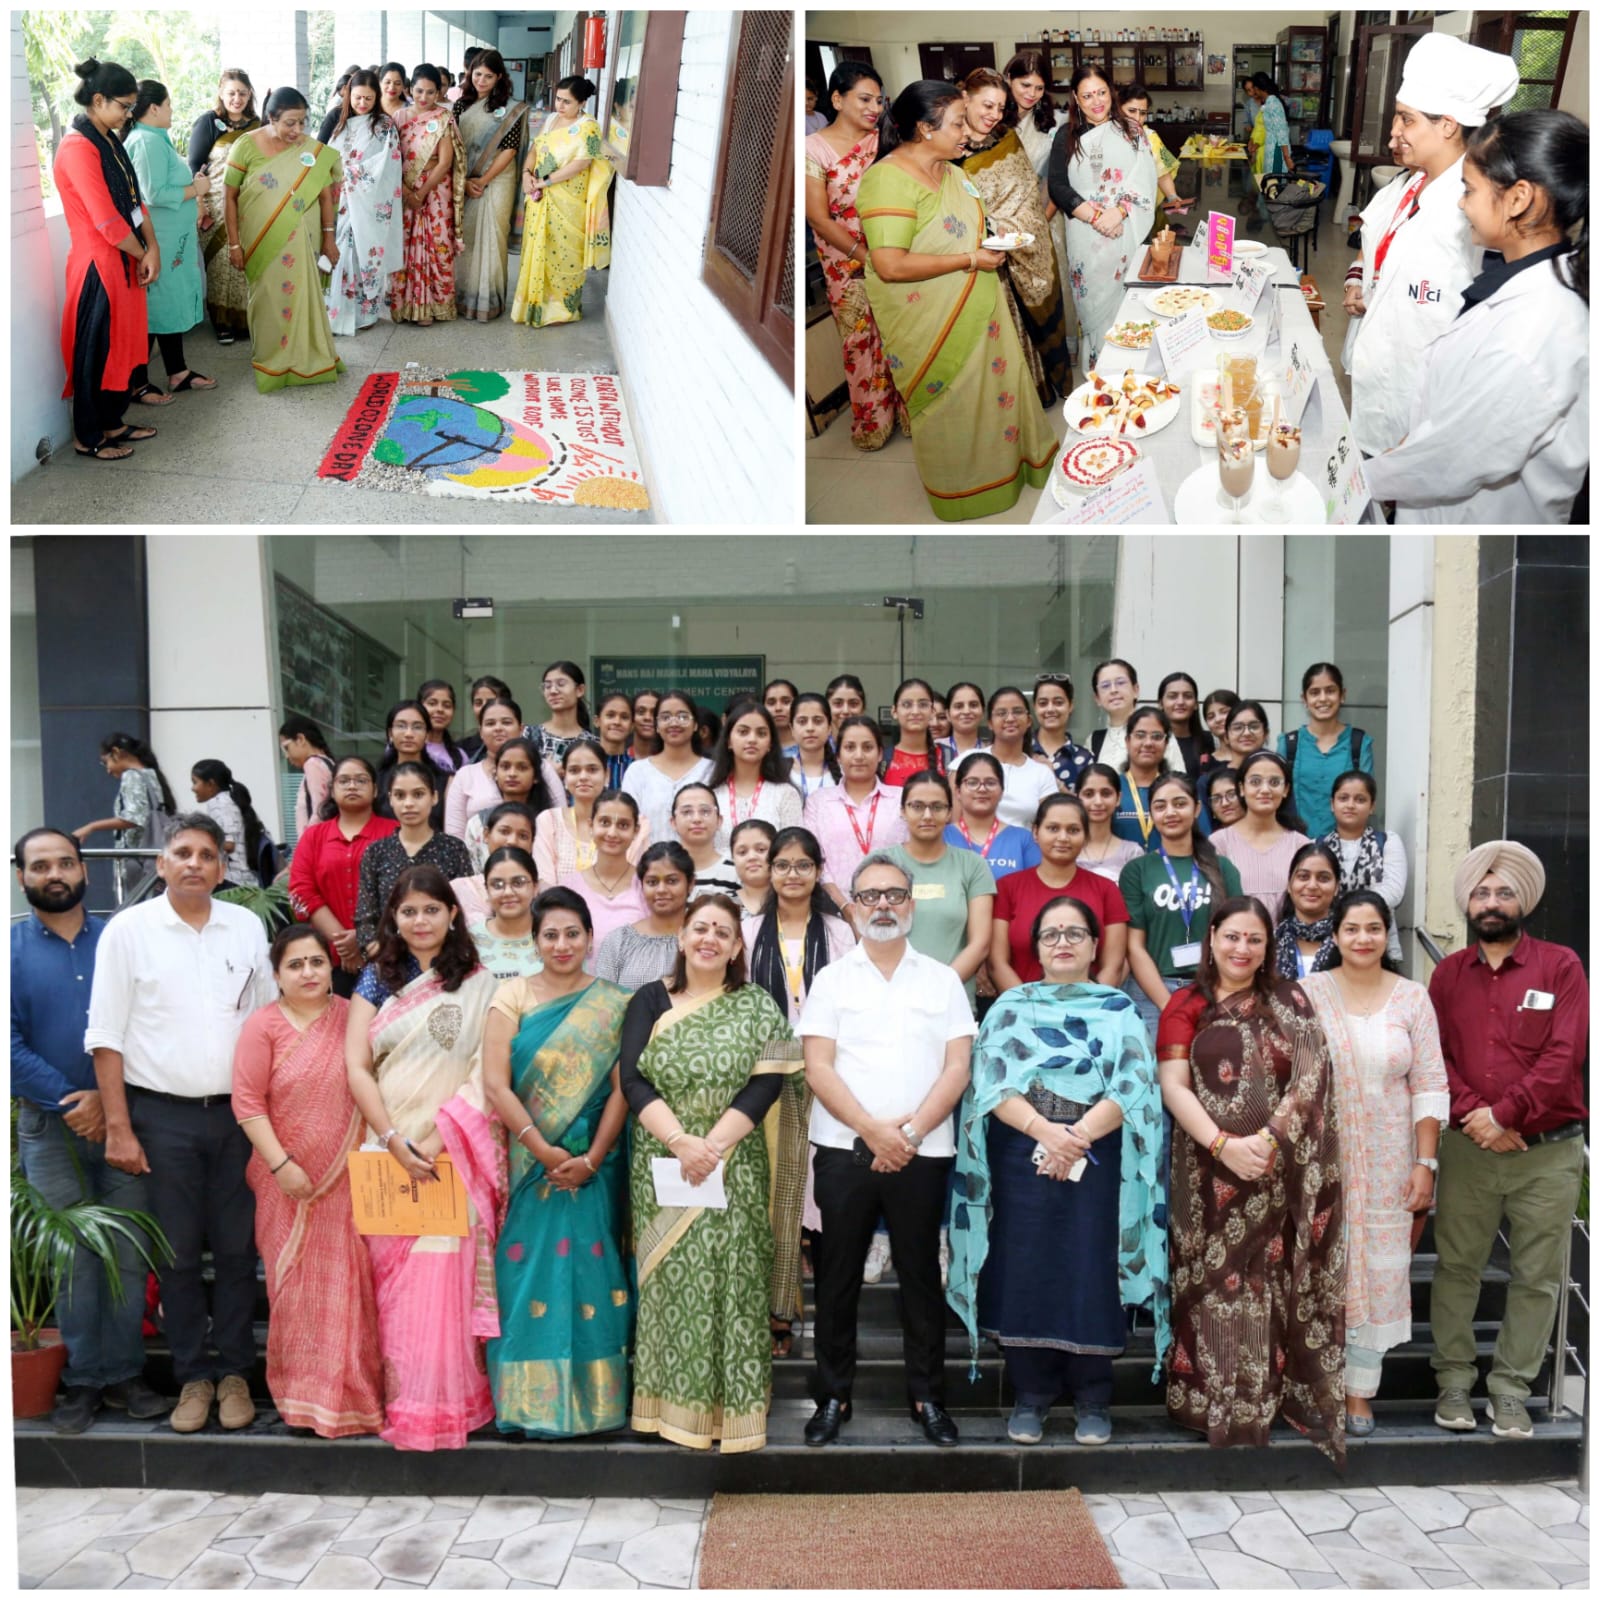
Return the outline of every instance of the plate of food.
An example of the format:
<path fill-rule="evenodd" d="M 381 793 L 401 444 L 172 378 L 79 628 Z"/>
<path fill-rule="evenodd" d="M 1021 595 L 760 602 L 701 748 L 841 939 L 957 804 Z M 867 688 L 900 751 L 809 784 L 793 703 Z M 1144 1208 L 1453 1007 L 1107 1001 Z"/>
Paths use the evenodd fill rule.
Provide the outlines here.
<path fill-rule="evenodd" d="M 1113 326 L 1105 336 L 1106 343 L 1130 350 L 1145 350 L 1151 347 L 1157 323 L 1150 321 L 1142 322 L 1130 319 L 1124 319 Z"/>
<path fill-rule="evenodd" d="M 1165 318 L 1177 318 L 1194 309 L 1200 309 L 1209 313 L 1216 308 L 1216 298 L 1208 291 L 1201 288 L 1182 286 L 1175 286 L 1157 293 L 1148 300 L 1149 309 Z"/>
<path fill-rule="evenodd" d="M 1119 379 L 1095 372 L 1068 397 L 1063 410 L 1068 425 L 1076 434 L 1113 440 L 1120 433 L 1125 439 L 1151 435 L 1169 424 L 1179 412 L 1180 388 L 1163 378 L 1148 377 L 1129 369 Z"/>
<path fill-rule="evenodd" d="M 1264 255 L 1268 247 L 1263 241 L 1251 239 L 1240 239 L 1236 237 L 1233 243 L 1233 256 L 1249 258 Z"/>
<path fill-rule="evenodd" d="M 1244 338 L 1253 328 L 1254 318 L 1238 310 L 1228 309 L 1211 313 L 1206 319 L 1208 330 L 1214 338 L 1227 340 Z"/>
<path fill-rule="evenodd" d="M 1135 464 L 1140 454 L 1139 448 L 1128 440 L 1105 439 L 1079 442 L 1066 448 L 1051 476 L 1052 495 L 1063 509 L 1073 509 L 1084 495 L 1104 487 Z"/>
<path fill-rule="evenodd" d="M 1032 233 L 1022 232 L 1009 232 L 1004 234 L 994 235 L 982 241 L 982 248 L 1004 252 L 1029 246 L 1034 242 L 1035 237 Z"/>

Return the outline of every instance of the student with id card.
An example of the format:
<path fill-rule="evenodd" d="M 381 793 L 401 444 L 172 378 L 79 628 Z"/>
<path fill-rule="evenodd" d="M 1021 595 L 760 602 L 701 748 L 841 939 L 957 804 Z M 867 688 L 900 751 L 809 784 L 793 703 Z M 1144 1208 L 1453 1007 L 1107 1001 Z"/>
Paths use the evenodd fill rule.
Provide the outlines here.
<path fill-rule="evenodd" d="M 1489 1419 L 1496 1437 L 1530 1438 L 1534 1430 L 1525 1403 L 1542 1365 L 1555 1319 L 1567 1240 L 1584 1170 L 1585 1068 L 1589 1010 L 1588 981 L 1575 951 L 1528 935 L 1524 926 L 1545 892 L 1545 868 L 1529 848 L 1513 841 L 1496 839 L 1471 850 L 1454 876 L 1454 893 L 1475 943 L 1445 958 L 1429 982 L 1450 1089 L 1450 1121 L 1439 1143 L 1435 1232 L 1437 1256 L 1430 1311 L 1435 1343 L 1436 1425 L 1455 1432 L 1477 1427 L 1470 1395 L 1477 1379 L 1475 1317 L 1484 1266 L 1503 1222 L 1511 1242 L 1511 1284 L 1487 1382 Z"/>
<path fill-rule="evenodd" d="M 1194 783 L 1182 774 L 1166 774 L 1149 787 L 1149 811 L 1157 848 L 1123 865 L 1118 885 L 1129 914 L 1128 953 L 1131 974 L 1123 989 L 1134 1002 L 1153 1043 L 1159 1018 L 1170 994 L 1194 980 L 1213 906 L 1243 893 L 1234 863 L 1220 858 L 1198 826 L 1199 807 Z"/>

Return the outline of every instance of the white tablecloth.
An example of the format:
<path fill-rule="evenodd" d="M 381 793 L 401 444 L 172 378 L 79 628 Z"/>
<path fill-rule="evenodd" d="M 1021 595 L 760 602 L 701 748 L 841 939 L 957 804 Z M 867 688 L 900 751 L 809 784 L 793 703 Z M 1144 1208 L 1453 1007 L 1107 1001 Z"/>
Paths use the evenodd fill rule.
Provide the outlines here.
<path fill-rule="evenodd" d="M 1256 325 L 1243 339 L 1219 340 L 1214 337 L 1188 360 L 1189 370 L 1214 366 L 1218 352 L 1257 355 L 1260 375 L 1281 376 L 1287 364 L 1289 340 L 1298 340 L 1317 376 L 1316 394 L 1308 400 L 1302 438 L 1301 473 L 1316 483 L 1318 470 L 1336 446 L 1348 420 L 1327 352 L 1298 286 L 1298 278 L 1280 249 L 1268 253 L 1281 258 L 1285 273 L 1275 277 L 1255 309 Z M 1137 441 L 1144 456 L 1154 465 L 1170 517 L 1179 486 L 1201 465 L 1216 463 L 1216 448 L 1196 444 L 1190 425 L 1188 373 L 1172 375 L 1185 386 L 1179 415 L 1159 433 Z M 1108 345 L 1102 355 L 1101 370 L 1107 377 L 1119 377 L 1128 367 L 1155 375 L 1166 375 L 1158 346 L 1146 352 L 1125 352 Z M 1137 284 L 1125 297 L 1116 319 L 1158 320 L 1140 304 L 1159 288 Z M 1040 495 L 1030 522 L 1047 524 L 1064 515 L 1049 487 Z M 1067 447 L 1084 437 L 1069 429 L 1059 404 L 1050 418 Z M 1276 295 L 1280 330 L 1268 344 L 1268 295 Z M 1237 295 L 1230 285 L 1209 285 L 1223 310 L 1235 304 Z M 1257 456 L 1257 486 L 1266 481 L 1264 460 Z M 1372 507 L 1363 520 L 1380 520 Z M 1288 286 L 1278 287 L 1280 277 L 1287 277 Z"/>

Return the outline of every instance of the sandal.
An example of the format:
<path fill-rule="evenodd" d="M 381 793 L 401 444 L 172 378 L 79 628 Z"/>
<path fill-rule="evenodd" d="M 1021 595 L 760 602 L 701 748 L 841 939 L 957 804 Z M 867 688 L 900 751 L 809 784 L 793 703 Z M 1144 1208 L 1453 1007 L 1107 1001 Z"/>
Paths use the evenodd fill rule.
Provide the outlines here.
<path fill-rule="evenodd" d="M 120 428 L 106 434 L 105 438 L 120 442 L 142 442 L 157 437 L 157 428 L 142 425 L 134 427 L 125 424 Z"/>
<path fill-rule="evenodd" d="M 206 390 L 217 388 L 217 384 L 214 379 L 190 369 L 182 381 L 173 384 L 168 393 L 174 395 L 191 389 Z"/>
<path fill-rule="evenodd" d="M 230 329 L 216 329 L 216 338 L 219 345 L 231 345 L 236 342 L 236 333 Z"/>
<path fill-rule="evenodd" d="M 113 444 L 106 442 L 92 448 L 86 448 L 74 442 L 73 447 L 74 453 L 80 456 L 103 460 L 120 460 L 130 458 L 134 453 L 130 446 Z"/>
<path fill-rule="evenodd" d="M 131 398 L 135 402 L 150 406 L 162 406 L 172 403 L 173 396 L 150 383 L 146 383 L 139 389 L 134 391 Z"/>
<path fill-rule="evenodd" d="M 794 1333 L 792 1323 L 786 1320 L 771 1316 L 769 1320 L 773 1346 L 772 1354 L 774 1358 L 788 1358 L 792 1353 Z"/>

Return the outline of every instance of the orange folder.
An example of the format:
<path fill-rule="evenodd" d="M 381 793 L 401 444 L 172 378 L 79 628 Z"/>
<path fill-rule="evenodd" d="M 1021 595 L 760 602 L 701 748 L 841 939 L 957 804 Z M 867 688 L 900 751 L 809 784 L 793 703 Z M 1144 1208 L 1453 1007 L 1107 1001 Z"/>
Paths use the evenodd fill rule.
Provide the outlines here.
<path fill-rule="evenodd" d="M 348 1155 L 353 1211 L 357 1230 L 360 1234 L 397 1237 L 445 1236 L 464 1237 L 469 1233 L 466 1191 L 448 1156 L 442 1154 L 435 1160 L 437 1179 L 415 1180 L 385 1151 L 356 1150 Z"/>

